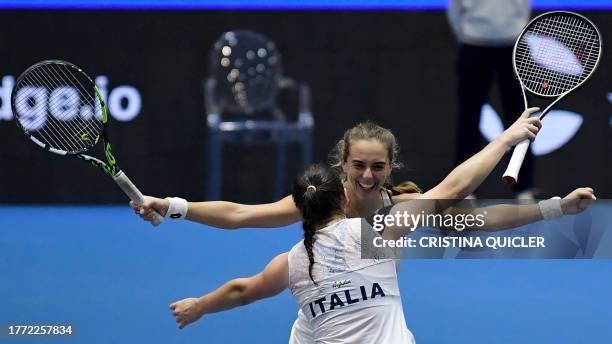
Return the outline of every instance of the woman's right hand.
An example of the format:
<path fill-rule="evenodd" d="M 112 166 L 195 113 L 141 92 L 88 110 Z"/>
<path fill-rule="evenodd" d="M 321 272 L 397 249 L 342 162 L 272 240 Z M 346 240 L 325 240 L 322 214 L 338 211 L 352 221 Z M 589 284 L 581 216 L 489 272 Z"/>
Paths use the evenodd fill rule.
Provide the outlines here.
<path fill-rule="evenodd" d="M 155 211 L 163 217 L 165 216 L 168 210 L 169 206 L 169 201 L 165 199 L 158 198 L 149 196 L 143 196 L 143 202 L 142 206 L 138 206 L 132 201 L 130 201 L 130 205 L 136 214 L 140 216 L 145 221 L 152 222 L 154 218 L 154 214 L 153 210 Z"/>
<path fill-rule="evenodd" d="M 498 136 L 497 140 L 500 140 L 506 144 L 508 148 L 512 147 L 526 139 L 533 141 L 542 126 L 541 121 L 538 116 L 531 117 L 532 113 L 539 111 L 539 107 L 533 107 L 525 110 L 521 115 L 518 120 L 502 133 Z"/>

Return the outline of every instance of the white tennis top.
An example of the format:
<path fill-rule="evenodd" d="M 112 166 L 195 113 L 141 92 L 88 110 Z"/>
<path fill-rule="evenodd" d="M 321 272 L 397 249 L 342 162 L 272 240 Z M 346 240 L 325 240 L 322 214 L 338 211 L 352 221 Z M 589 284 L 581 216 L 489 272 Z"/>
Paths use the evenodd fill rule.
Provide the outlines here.
<path fill-rule="evenodd" d="M 383 343 L 387 344 L 404 343 L 414 343 L 414 337 L 406 326 L 397 279 L 395 260 L 388 259 L 361 259 L 361 218 L 342 220 L 316 232 L 313 248 L 315 263 L 313 267 L 313 276 L 318 285 L 314 284 L 308 274 L 309 261 L 302 240 L 292 248 L 288 255 L 289 273 L 289 287 L 301 307 L 293 327 L 290 344 L 319 343 Z"/>

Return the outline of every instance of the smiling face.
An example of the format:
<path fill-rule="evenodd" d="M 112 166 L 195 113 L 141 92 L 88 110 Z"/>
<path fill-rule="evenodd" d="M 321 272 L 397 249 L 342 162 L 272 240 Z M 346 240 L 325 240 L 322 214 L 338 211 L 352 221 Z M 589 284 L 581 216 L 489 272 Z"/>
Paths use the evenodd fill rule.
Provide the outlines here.
<path fill-rule="evenodd" d="M 381 142 L 375 139 L 362 139 L 358 140 L 351 140 L 349 153 L 345 161 L 342 162 L 342 167 L 347 177 L 348 186 L 358 198 L 372 197 L 379 194 L 381 188 L 389 177 L 391 172 L 391 165 L 389 157 L 389 149 Z"/>

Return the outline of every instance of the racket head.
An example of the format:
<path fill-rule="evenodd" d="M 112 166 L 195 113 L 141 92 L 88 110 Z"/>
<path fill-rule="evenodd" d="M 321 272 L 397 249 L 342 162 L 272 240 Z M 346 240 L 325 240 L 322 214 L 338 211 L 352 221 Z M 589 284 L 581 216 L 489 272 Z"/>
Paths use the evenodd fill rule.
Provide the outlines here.
<path fill-rule="evenodd" d="M 592 21 L 577 13 L 566 11 L 553 11 L 539 15 L 527 24 L 515 42 L 513 53 L 513 65 L 515 73 L 524 89 L 537 96 L 548 98 L 556 97 L 569 92 L 581 86 L 586 80 L 590 78 L 597 67 L 602 55 L 602 39 L 599 31 Z"/>
<path fill-rule="evenodd" d="M 66 155 L 77 155 L 90 149 L 98 142 L 104 131 L 107 120 L 106 108 L 100 92 L 90 77 L 81 69 L 70 62 L 59 60 L 45 60 L 32 65 L 17 78 L 12 91 L 11 100 L 12 111 L 19 127 L 39 146 L 57 154 Z"/>

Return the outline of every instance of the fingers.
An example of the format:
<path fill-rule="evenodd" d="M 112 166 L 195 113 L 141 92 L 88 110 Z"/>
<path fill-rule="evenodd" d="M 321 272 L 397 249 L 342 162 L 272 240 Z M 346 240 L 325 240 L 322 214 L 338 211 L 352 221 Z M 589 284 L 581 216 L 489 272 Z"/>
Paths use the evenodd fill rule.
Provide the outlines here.
<path fill-rule="evenodd" d="M 156 217 L 154 211 L 148 208 L 143 207 L 139 207 L 133 210 L 136 215 L 138 215 L 143 219 L 149 221 L 151 221 Z"/>
<path fill-rule="evenodd" d="M 569 199 L 574 199 L 591 200 L 595 200 L 597 199 L 594 193 L 594 189 L 589 187 L 582 187 L 576 189 L 569 194 L 564 198 Z"/>
<path fill-rule="evenodd" d="M 596 197 L 592 188 L 588 187 L 578 188 L 579 192 L 579 198 L 586 199 L 596 200 Z"/>
<path fill-rule="evenodd" d="M 541 120 L 537 117 L 531 117 L 526 119 L 525 120 L 525 126 L 526 130 L 525 134 L 527 138 L 531 141 L 535 140 L 536 137 L 540 130 L 542 126 Z M 531 108 L 534 109 L 538 109 L 536 108 Z"/>
<path fill-rule="evenodd" d="M 542 126 L 542 122 L 540 118 L 536 117 L 531 117 L 526 119 L 526 122 L 539 128 L 540 130 Z"/>
<path fill-rule="evenodd" d="M 181 329 L 182 329 L 189 323 L 186 319 L 182 319 L 179 317 L 177 317 L 176 322 L 178 324 L 178 328 Z"/>
<path fill-rule="evenodd" d="M 184 329 L 183 328 L 190 323 L 190 321 L 188 321 L 185 314 L 182 314 L 177 310 L 176 309 L 172 311 L 173 316 L 175 317 L 175 321 L 178 325 L 179 330 L 180 329 Z"/>
<path fill-rule="evenodd" d="M 535 132 L 533 131 L 528 127 L 525 131 L 525 134 L 529 140 L 533 142 L 535 140 L 537 132 L 537 127 Z"/>
<path fill-rule="evenodd" d="M 595 194 L 594 196 L 594 191 L 592 188 L 588 187 L 581 187 L 583 188 L 579 188 L 574 191 L 575 192 L 577 197 L 575 198 L 586 199 L 596 199 Z"/>
<path fill-rule="evenodd" d="M 154 211 L 152 210 L 146 210 L 145 213 L 141 215 L 141 219 L 142 218 L 147 221 L 153 221 L 156 217 L 156 215 Z"/>
<path fill-rule="evenodd" d="M 139 211 L 140 207 L 137 205 L 132 201 L 130 201 L 129 204 L 133 210 L 138 211 Z"/>
<path fill-rule="evenodd" d="M 172 314 L 175 318 L 175 322 L 180 325 L 177 328 L 182 329 L 186 324 L 184 317 L 180 312 L 178 308 L 178 302 L 175 302 L 169 306 L 169 310 L 170 309 Z"/>
<path fill-rule="evenodd" d="M 540 110 L 540 108 L 538 107 L 532 107 L 527 109 L 521 114 L 522 119 L 523 118 L 528 118 L 534 113 Z"/>
<path fill-rule="evenodd" d="M 133 209 L 134 213 L 144 220 L 153 223 L 157 220 L 157 216 L 156 212 L 160 214 L 159 203 L 160 199 L 154 197 L 148 196 L 143 196 L 143 202 L 139 207 L 135 202 L 131 201 L 129 203 L 130 207 Z M 164 214 L 167 210 L 167 204 L 166 209 L 162 209 Z"/>

